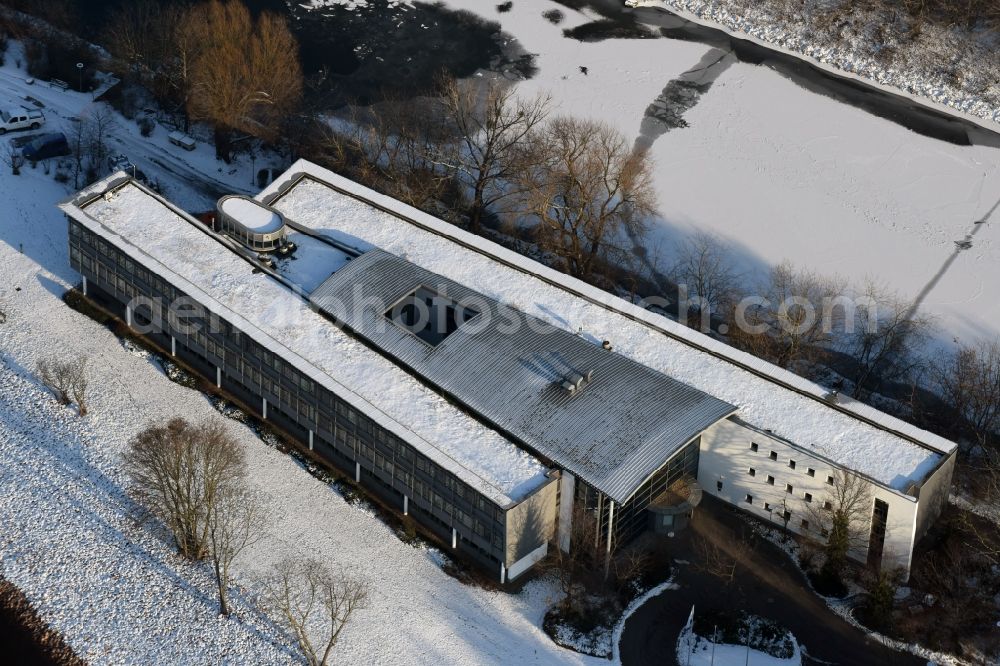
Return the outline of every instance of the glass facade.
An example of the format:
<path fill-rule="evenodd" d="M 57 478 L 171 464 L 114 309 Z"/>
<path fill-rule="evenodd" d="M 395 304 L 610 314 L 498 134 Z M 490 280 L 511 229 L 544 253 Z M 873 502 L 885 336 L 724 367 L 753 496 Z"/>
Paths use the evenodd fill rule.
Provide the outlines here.
<path fill-rule="evenodd" d="M 685 477 L 697 477 L 700 442 L 700 437 L 694 439 L 673 455 L 663 467 L 647 479 L 626 503 L 615 506 L 613 513 L 612 541 L 617 546 L 625 545 L 650 527 L 650 519 L 647 509 L 652 502 L 671 485 L 678 480 Z M 581 502 L 585 508 L 598 516 L 599 531 L 598 538 L 600 543 L 606 543 L 607 538 L 610 500 L 599 491 L 578 478 L 576 485 L 576 501 Z"/>
<path fill-rule="evenodd" d="M 460 548 L 475 559 L 491 567 L 504 561 L 506 510 L 284 360 L 278 350 L 266 348 L 214 313 L 192 306 L 193 315 L 175 316 L 167 306 L 188 296 L 103 239 L 71 220 L 69 226 L 71 266 L 87 279 L 88 296 L 124 318 L 126 305 L 136 297 L 145 297 L 132 313 L 134 324 L 154 324 L 145 336 L 169 354 L 173 337 L 179 360 L 214 385 L 217 367 L 222 369 L 222 387 L 253 414 L 263 417 L 263 400 L 267 401 L 266 420 L 295 437 L 305 449 L 312 431 L 314 453 L 353 479 L 357 462 L 361 465 L 361 486 L 385 502 L 401 511 L 405 494 L 411 514 L 425 527 L 450 542 L 453 527 L 458 533 Z"/>

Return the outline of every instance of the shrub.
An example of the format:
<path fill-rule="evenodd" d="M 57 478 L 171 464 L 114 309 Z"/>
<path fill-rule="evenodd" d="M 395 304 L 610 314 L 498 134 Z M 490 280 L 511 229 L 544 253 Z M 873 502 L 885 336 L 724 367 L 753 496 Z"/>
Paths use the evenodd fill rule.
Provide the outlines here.
<path fill-rule="evenodd" d="M 547 20 L 553 24 L 559 24 L 564 18 L 563 12 L 557 9 L 552 9 L 542 13 L 542 16 Z"/>
<path fill-rule="evenodd" d="M 155 127 L 155 122 L 150 118 L 146 117 L 142 117 L 137 121 L 138 127 L 139 125 L 141 135 L 148 138 L 152 133 Z"/>
<path fill-rule="evenodd" d="M 513 3 L 512 1 L 508 1 L 500 4 L 496 5 L 496 10 L 500 13 L 504 13 L 508 12 L 512 9 Z"/>

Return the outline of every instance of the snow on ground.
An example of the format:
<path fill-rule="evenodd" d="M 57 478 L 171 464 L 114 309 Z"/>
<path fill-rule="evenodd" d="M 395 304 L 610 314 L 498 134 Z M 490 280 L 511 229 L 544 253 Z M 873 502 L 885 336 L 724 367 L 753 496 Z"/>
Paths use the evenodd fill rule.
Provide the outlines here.
<path fill-rule="evenodd" d="M 858 595 L 865 593 L 865 589 L 853 580 L 846 581 L 848 592 L 844 598 L 829 597 L 821 594 L 813 588 L 808 573 L 802 566 L 802 560 L 798 542 L 779 529 L 764 524 L 753 516 L 745 515 L 741 517 L 756 533 L 787 554 L 789 560 L 800 572 L 811 590 L 824 601 L 828 608 L 850 624 L 874 640 L 898 651 L 910 653 L 927 660 L 929 665 L 952 666 L 961 666 L 967 662 L 956 656 L 931 650 L 915 643 L 907 643 L 888 637 L 865 626 L 853 615 Z M 949 501 L 962 507 L 962 502 L 952 496 Z M 899 587 L 897 594 L 904 589 Z"/>
<path fill-rule="evenodd" d="M 180 414 L 193 419 L 222 417 L 201 394 L 170 381 L 150 360 L 127 351 L 109 331 L 63 305 L 60 295 L 79 278 L 69 269 L 65 220 L 55 207 L 70 191 L 39 169 L 25 168 L 20 177 L 0 173 L 0 308 L 8 316 L 0 331 L 0 570 L 85 660 L 94 664 L 294 664 L 288 641 L 251 605 L 249 593 L 235 594 L 236 618 L 218 620 L 210 571 L 180 562 L 152 527 L 139 527 L 133 520 L 135 509 L 122 490 L 125 480 L 120 456 L 130 437 L 148 422 Z M 488 592 L 461 584 L 440 570 L 440 554 L 406 545 L 375 517 L 349 504 L 287 456 L 263 444 L 247 427 L 225 420 L 247 452 L 252 478 L 265 495 L 273 516 L 264 539 L 236 565 L 236 583 L 251 590 L 258 575 L 285 556 L 311 556 L 342 565 L 373 584 L 371 600 L 344 635 L 335 657 L 339 663 L 416 664 L 605 664 L 554 646 L 540 628 L 544 610 L 557 596 L 555 585 L 534 581 L 517 595 Z M 72 409 L 58 407 L 30 375 L 38 359 L 48 355 L 86 354 L 92 370 L 90 414 L 81 420 Z M 211 154 L 174 152 L 155 142 L 148 152 L 169 164 L 168 195 L 194 206 L 215 201 L 197 188 L 196 176 L 232 189 L 251 172 L 244 164 L 235 174 L 219 173 Z M 83 95 L 33 88 L 63 122 L 89 102 Z M 0 92 L 24 93 L 22 75 L 8 66 L 0 69 Z M 126 132 L 136 160 L 143 160 L 145 141 Z"/>
<path fill-rule="evenodd" d="M 248 193 L 255 189 L 252 176 L 253 170 L 282 164 L 270 159 L 228 165 L 216 159 L 211 141 L 200 140 L 192 152 L 169 143 L 167 136 L 172 127 L 157 123 L 150 137 L 142 137 L 137 123 L 116 113 L 116 121 L 109 133 L 108 147 L 111 154 L 123 153 L 143 172 L 161 184 L 163 194 L 185 209 L 199 211 L 214 209 L 216 200 L 225 193 Z M 27 85 L 28 74 L 17 63 L 23 64 L 23 48 L 19 41 L 10 40 L 0 72 L 0 98 L 33 108 L 41 108 L 46 117 L 46 123 L 37 133 L 62 132 L 70 137 L 79 116 L 95 112 L 103 103 L 95 103 L 89 94 L 54 89 L 41 80 Z M 34 133 L 17 132 L 0 137 L 0 146 L 8 141 Z M 209 139 L 212 133 L 199 127 L 196 135 Z M 25 99 L 27 95 L 42 103 L 42 108 Z M 2 173 L 5 179 L 10 173 Z"/>
<path fill-rule="evenodd" d="M 749 649 L 745 646 L 722 644 L 713 644 L 710 640 L 696 635 L 685 629 L 678 638 L 677 657 L 679 663 L 688 666 L 796 666 L 802 663 L 799 647 L 795 646 L 795 655 L 787 659 L 778 658 L 756 650 Z"/>
<path fill-rule="evenodd" d="M 689 126 L 666 131 L 651 146 L 661 216 L 644 245 L 668 268 L 676 243 L 699 231 L 715 232 L 733 243 L 736 263 L 753 278 L 786 259 L 824 274 L 838 274 L 857 282 L 869 275 L 911 299 L 931 285 L 922 308 L 938 318 L 942 340 L 1000 334 L 1000 212 L 986 225 L 976 225 L 1000 199 L 1000 138 L 983 132 L 978 145 L 960 146 L 916 134 L 895 123 L 805 89 L 771 69 L 728 59 L 712 70 L 717 79 L 683 116 Z M 615 40 L 585 43 L 563 37 L 562 29 L 588 22 L 591 18 L 551 1 L 515 2 L 509 12 L 500 14 L 482 0 L 447 0 L 449 6 L 471 10 L 499 23 L 528 52 L 537 54 L 538 75 L 517 85 L 523 94 L 552 93 L 554 111 L 607 121 L 630 137 L 640 136 L 645 112 L 668 84 L 690 70 L 689 79 L 724 54 L 700 43 L 667 39 Z M 562 9 L 567 19 L 555 26 L 540 15 L 550 9 Z M 975 232 L 972 248 L 957 254 L 955 242 Z M 939 282 L 931 282 L 945 268 Z"/>

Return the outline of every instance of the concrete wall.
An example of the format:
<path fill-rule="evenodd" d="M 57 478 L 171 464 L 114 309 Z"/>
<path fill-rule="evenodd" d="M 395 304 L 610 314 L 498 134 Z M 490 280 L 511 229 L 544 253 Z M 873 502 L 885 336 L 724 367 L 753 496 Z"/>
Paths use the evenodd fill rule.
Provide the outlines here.
<path fill-rule="evenodd" d="M 785 525 L 780 513 L 787 508 L 791 515 L 788 525 L 789 530 L 819 541 L 824 540 L 810 510 L 821 509 L 832 489 L 826 480 L 837 470 L 834 464 L 778 438 L 750 427 L 732 417 L 715 425 L 702 436 L 698 479 L 705 492 L 716 496 L 779 527 Z M 888 512 L 883 554 L 883 567 L 901 567 L 908 572 L 917 524 L 917 499 L 870 482 L 872 497 L 888 503 Z M 866 562 L 868 546 L 852 550 L 851 557 L 860 562 Z M 774 477 L 774 485 L 768 484 L 768 476 Z M 748 494 L 753 498 L 752 504 L 745 501 Z M 777 453 L 776 460 L 770 458 L 771 451 Z M 786 484 L 791 484 L 792 492 L 786 491 Z M 807 502 L 806 493 L 811 495 L 813 501 Z M 765 510 L 765 503 L 770 504 L 771 512 Z M 752 450 L 752 443 L 757 443 L 757 452 Z M 803 519 L 809 521 L 808 527 L 802 524 Z M 749 473 L 750 468 L 755 469 L 755 476 Z"/>
<path fill-rule="evenodd" d="M 919 502 L 916 525 L 915 542 L 919 541 L 927 532 L 931 525 L 936 521 L 948 500 L 957 455 L 957 451 L 946 458 L 938 468 L 925 480 L 918 493 Z"/>
<path fill-rule="evenodd" d="M 558 545 L 561 550 L 568 553 L 570 549 L 572 537 L 572 526 L 575 502 L 575 476 L 566 470 L 562 470 L 561 475 L 558 514 Z"/>
<path fill-rule="evenodd" d="M 547 483 L 528 498 L 506 511 L 506 565 L 512 578 L 526 568 L 520 561 L 525 558 L 536 560 L 545 555 L 547 543 L 553 539 L 557 519 L 559 474 L 553 474 Z"/>

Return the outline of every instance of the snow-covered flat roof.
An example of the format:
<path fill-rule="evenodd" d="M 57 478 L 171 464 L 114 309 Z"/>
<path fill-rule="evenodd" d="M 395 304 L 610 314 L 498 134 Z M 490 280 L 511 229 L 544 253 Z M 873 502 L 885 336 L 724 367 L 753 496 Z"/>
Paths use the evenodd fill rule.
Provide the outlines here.
<path fill-rule="evenodd" d="M 144 265 L 269 349 L 277 350 L 284 359 L 478 490 L 503 506 L 519 501 L 545 482 L 546 468 L 534 457 L 456 407 L 385 358 L 339 329 L 310 308 L 308 303 L 284 285 L 264 273 L 253 273 L 253 266 L 216 240 L 211 231 L 151 192 L 117 174 L 93 185 L 61 208 L 70 217 L 140 260 Z"/>
<path fill-rule="evenodd" d="M 364 249 L 376 246 L 556 326 L 598 340 L 611 340 L 616 351 L 739 408 L 739 416 L 750 425 L 764 429 L 899 491 L 925 478 L 946 454 L 953 452 L 956 444 L 858 402 L 829 404 L 823 387 L 531 260 L 306 161 L 301 160 L 257 196 L 290 220 Z M 295 179 L 301 173 L 310 178 Z"/>
<path fill-rule="evenodd" d="M 300 288 L 305 293 L 310 293 L 332 274 L 350 261 L 351 256 L 331 244 L 320 239 L 295 230 L 290 230 L 285 239 L 298 247 L 292 255 L 283 257 L 274 255 L 277 271 Z"/>

